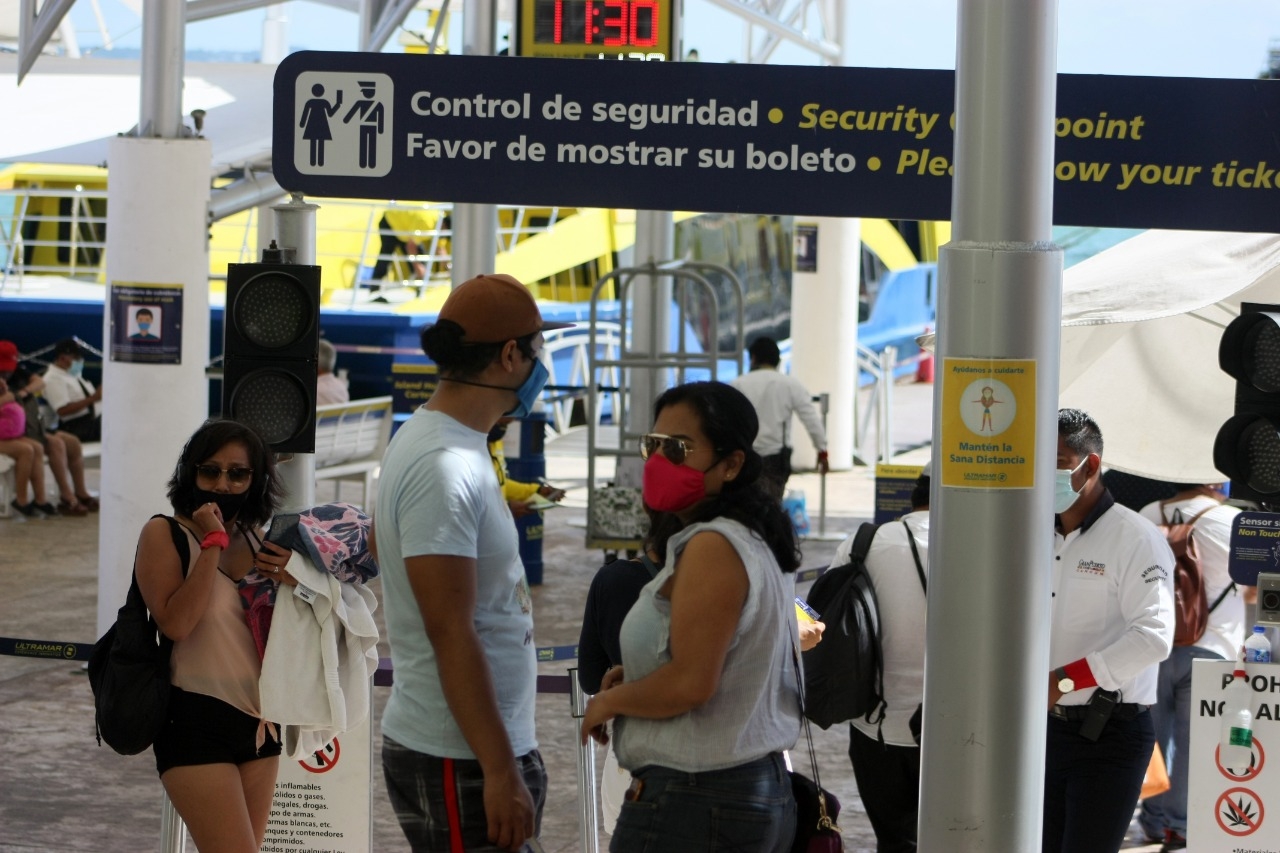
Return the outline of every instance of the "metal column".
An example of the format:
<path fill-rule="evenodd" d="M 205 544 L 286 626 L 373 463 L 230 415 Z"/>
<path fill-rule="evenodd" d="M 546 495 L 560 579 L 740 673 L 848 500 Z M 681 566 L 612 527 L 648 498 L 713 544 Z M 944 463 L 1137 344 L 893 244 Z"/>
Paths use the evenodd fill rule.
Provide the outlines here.
<path fill-rule="evenodd" d="M 948 358 L 1028 358 L 1036 362 L 1035 426 L 1034 489 L 943 488 L 936 472 L 932 480 L 929 602 L 919 846 L 927 851 L 1038 851 L 1041 841 L 1044 745 L 1047 720 L 1051 560 L 1062 254 L 1051 240 L 1056 46 L 1055 0 L 961 0 L 959 14 L 956 95 L 957 118 L 953 207 L 954 241 L 942 249 L 938 344 L 939 365 L 934 397 L 935 443 L 948 423 L 943 402 Z"/>
<path fill-rule="evenodd" d="M 455 204 L 452 213 L 452 257 L 451 280 L 454 288 L 477 275 L 494 272 L 497 250 L 497 207 L 491 204 Z M 473 56 L 493 56 L 496 51 L 496 0 L 469 0 L 463 8 L 463 54 Z"/>

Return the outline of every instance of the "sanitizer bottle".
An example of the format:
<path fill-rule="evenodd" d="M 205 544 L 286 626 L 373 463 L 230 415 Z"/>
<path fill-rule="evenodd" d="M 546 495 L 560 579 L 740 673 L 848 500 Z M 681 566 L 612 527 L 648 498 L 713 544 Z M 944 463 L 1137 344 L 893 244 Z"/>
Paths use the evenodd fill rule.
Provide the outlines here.
<path fill-rule="evenodd" d="M 1247 772 L 1251 765 L 1252 728 L 1251 691 L 1242 660 L 1238 659 L 1231 683 L 1225 688 L 1224 695 L 1225 702 L 1221 717 L 1219 761 L 1222 767 L 1234 773 L 1241 774 Z"/>

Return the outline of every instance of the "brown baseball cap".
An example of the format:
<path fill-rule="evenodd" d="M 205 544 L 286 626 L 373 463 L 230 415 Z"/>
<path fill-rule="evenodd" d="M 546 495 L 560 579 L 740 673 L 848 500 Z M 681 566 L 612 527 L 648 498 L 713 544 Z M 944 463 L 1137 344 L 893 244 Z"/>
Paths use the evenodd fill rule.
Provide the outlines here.
<path fill-rule="evenodd" d="M 18 365 L 18 351 L 16 346 L 13 342 L 6 340 L 0 340 L 0 371 L 9 372 L 16 370 Z"/>
<path fill-rule="evenodd" d="M 447 298 L 438 315 L 440 320 L 448 320 L 457 324 L 463 329 L 463 341 L 468 344 L 491 343 L 502 343 L 541 331 L 571 327 L 576 324 L 565 322 L 546 322 L 542 318 L 532 293 L 518 279 L 506 274 L 485 274 L 470 279 L 457 286 Z"/>

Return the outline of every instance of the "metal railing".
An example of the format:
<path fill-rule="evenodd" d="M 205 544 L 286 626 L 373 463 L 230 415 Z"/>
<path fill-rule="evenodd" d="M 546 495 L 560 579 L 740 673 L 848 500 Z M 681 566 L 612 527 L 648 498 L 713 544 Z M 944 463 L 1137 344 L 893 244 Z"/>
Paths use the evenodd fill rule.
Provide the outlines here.
<path fill-rule="evenodd" d="M 887 346 L 879 354 L 859 345 L 857 349 L 858 370 L 872 374 L 869 400 L 864 405 L 859 397 L 855 398 L 855 459 L 860 465 L 891 459 L 894 450 L 893 433 L 892 400 L 897 362 L 897 347 Z M 869 457 L 866 442 L 872 417 L 876 420 L 876 445 L 874 455 Z"/>

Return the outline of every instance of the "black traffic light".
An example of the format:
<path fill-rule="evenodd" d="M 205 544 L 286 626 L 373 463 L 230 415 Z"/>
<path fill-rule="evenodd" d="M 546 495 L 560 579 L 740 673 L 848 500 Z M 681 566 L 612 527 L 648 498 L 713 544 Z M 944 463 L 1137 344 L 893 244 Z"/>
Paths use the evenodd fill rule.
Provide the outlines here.
<path fill-rule="evenodd" d="M 1231 498 L 1267 503 L 1280 501 L 1280 305 L 1243 303 L 1240 315 L 1226 327 L 1220 342 L 1219 366 L 1237 381 L 1234 414 L 1221 428 L 1214 443 L 1214 463 L 1216 468 L 1231 479 Z"/>
<path fill-rule="evenodd" d="M 224 329 L 224 369 L 222 403 L 223 415 L 254 428 L 275 452 L 314 453 L 320 287 L 321 274 L 318 266 L 276 263 L 228 264 Z"/>

